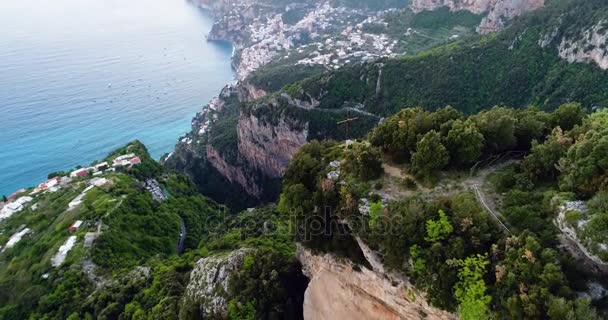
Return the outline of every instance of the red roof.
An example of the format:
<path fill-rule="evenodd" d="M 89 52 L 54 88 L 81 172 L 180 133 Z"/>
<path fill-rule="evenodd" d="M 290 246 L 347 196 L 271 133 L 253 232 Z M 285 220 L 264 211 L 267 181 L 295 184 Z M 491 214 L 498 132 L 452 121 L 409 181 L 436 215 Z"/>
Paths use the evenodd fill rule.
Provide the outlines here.
<path fill-rule="evenodd" d="M 86 176 L 88 174 L 88 170 L 85 168 L 81 168 L 83 169 L 80 169 L 75 172 L 76 176 L 81 177 Z"/>
<path fill-rule="evenodd" d="M 45 189 L 49 186 L 46 185 L 50 182 L 54 181 L 54 180 L 58 182 L 60 178 L 61 177 L 57 176 L 55 177 L 50 179 L 44 182 L 39 185 L 39 188 Z"/>
<path fill-rule="evenodd" d="M 131 159 L 130 162 L 133 165 L 141 163 L 141 159 L 139 157 L 135 157 Z"/>
<path fill-rule="evenodd" d="M 16 197 L 17 195 L 26 191 L 25 189 L 21 189 L 11 194 L 7 199 L 9 201 Z"/>

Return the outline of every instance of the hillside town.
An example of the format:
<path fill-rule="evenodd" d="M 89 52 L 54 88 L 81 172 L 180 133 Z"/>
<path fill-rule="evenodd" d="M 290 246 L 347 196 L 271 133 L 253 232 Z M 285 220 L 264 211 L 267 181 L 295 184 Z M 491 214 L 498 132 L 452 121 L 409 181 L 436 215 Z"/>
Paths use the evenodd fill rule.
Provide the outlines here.
<path fill-rule="evenodd" d="M 11 194 L 0 202 L 0 221 L 7 219 L 29 207 L 30 211 L 36 211 L 38 205 L 37 200 L 39 197 L 47 193 L 55 193 L 62 189 L 70 187 L 77 187 L 84 185 L 84 189 L 74 198 L 69 203 L 66 212 L 72 211 L 81 205 L 87 193 L 96 187 L 100 187 L 112 183 L 110 177 L 100 177 L 103 175 L 117 172 L 119 168 L 129 168 L 141 164 L 141 158 L 132 153 L 116 156 L 111 162 L 102 162 L 83 168 L 79 168 L 69 172 L 64 173 L 65 175 L 53 177 L 42 182 L 35 187 L 27 189 L 21 189 Z M 3 247 L 0 246 L 0 250 L 4 251 L 13 247 L 25 237 L 33 231 L 24 224 L 12 235 Z M 53 266 L 57 267 L 62 264 L 68 253 L 72 248 L 76 241 L 76 236 L 70 236 L 61 247 L 56 255 L 53 259 Z M 84 221 L 80 220 L 75 220 L 68 229 L 72 233 L 77 231 L 84 225 Z M 165 197 L 164 194 L 160 195 L 156 194 L 151 190 L 154 197 Z M 3 233 L 0 229 L 0 235 Z"/>
<path fill-rule="evenodd" d="M 245 28 L 245 33 L 249 39 L 243 47 L 238 60 L 236 71 L 239 79 L 244 79 L 256 70 L 271 62 L 307 65 L 319 65 L 331 69 L 338 69 L 342 65 L 354 62 L 368 62 L 384 57 L 397 56 L 406 53 L 395 48 L 399 40 L 382 33 L 378 34 L 365 31 L 365 25 L 374 23 L 385 24 L 382 17 L 387 13 L 395 11 L 395 9 L 377 12 L 360 10 L 342 7 L 335 7 L 327 3 L 322 3 L 308 12 L 302 19 L 292 25 L 285 22 L 284 15 L 290 13 L 281 13 L 259 18 Z"/>

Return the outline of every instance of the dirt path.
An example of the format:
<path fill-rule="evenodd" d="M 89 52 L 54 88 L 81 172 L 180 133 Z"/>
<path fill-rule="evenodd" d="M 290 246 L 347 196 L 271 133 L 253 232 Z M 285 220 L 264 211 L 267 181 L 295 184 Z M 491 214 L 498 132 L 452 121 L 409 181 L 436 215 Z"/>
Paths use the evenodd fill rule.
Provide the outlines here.
<path fill-rule="evenodd" d="M 501 215 L 488 205 L 487 201 L 485 196 L 481 190 L 478 185 L 473 185 L 472 189 L 474 192 L 477 200 L 482 206 L 502 228 L 505 231 L 510 234 L 511 232 L 501 220 Z"/>
<path fill-rule="evenodd" d="M 391 184 L 381 192 L 388 198 L 405 197 L 410 196 L 417 192 L 421 192 L 430 198 L 441 196 L 447 196 L 459 193 L 465 190 L 471 190 L 474 194 L 481 207 L 495 220 L 502 230 L 510 234 L 510 231 L 504 222 L 504 218 L 498 211 L 498 207 L 493 198 L 487 196 L 482 187 L 486 183 L 488 176 L 504 168 L 509 165 L 519 162 L 521 160 L 510 160 L 487 167 L 477 171 L 475 175 L 471 175 L 468 177 L 459 181 L 442 182 L 432 188 L 427 188 L 423 186 L 419 185 L 417 191 L 407 190 L 405 191 Z M 392 163 L 383 162 L 382 166 L 386 175 L 390 178 L 394 178 L 400 181 L 406 178 L 416 179 L 404 172 L 405 171 Z"/>

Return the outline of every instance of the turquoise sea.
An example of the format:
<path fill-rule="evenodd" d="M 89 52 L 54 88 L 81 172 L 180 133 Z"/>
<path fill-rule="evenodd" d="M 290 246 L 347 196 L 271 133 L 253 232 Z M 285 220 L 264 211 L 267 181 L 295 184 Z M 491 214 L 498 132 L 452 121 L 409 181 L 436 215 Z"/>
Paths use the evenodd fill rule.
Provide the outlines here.
<path fill-rule="evenodd" d="M 184 0 L 2 0 L 0 7 L 0 194 L 10 194 L 18 188 L 32 186 L 44 180 L 49 172 L 87 164 L 102 157 L 112 150 L 134 139 L 143 141 L 156 159 L 172 149 L 178 137 L 189 130 L 191 117 L 227 84 L 234 81 L 230 61 L 232 48 L 228 43 L 207 43 L 205 37 L 213 23 L 212 17 Z"/>

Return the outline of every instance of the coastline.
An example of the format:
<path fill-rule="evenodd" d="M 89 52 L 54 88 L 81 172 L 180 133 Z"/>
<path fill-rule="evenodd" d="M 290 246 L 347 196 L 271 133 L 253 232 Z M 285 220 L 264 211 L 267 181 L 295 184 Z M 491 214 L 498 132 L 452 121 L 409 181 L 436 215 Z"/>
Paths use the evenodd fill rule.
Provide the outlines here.
<path fill-rule="evenodd" d="M 9 195 L 18 189 L 38 185 L 50 172 L 70 170 L 78 165 L 87 164 L 129 141 L 138 139 L 144 142 L 155 159 L 159 160 L 165 153 L 174 151 L 177 138 L 190 130 L 189 122 L 202 105 L 218 94 L 225 84 L 234 83 L 235 77 L 232 63 L 235 51 L 232 43 L 206 43 L 202 36 L 209 33 L 216 18 L 187 3 L 167 4 L 169 8 L 164 11 L 181 18 L 178 23 L 160 21 L 145 14 L 137 16 L 138 21 L 150 27 L 149 32 L 141 34 L 141 30 L 125 27 L 121 35 L 114 36 L 120 43 L 108 47 L 105 53 L 95 50 L 67 54 L 51 59 L 59 51 L 66 51 L 58 46 L 64 42 L 44 36 L 57 46 L 34 56 L 26 53 L 36 51 L 37 27 L 23 27 L 25 40 L 10 51 L 0 50 L 4 63 L 13 65 L 14 74 L 9 68 L 4 76 L 13 78 L 14 83 L 22 88 L 23 93 L 9 91 L 10 87 L 2 86 L 6 102 L 4 106 L 6 130 L 3 137 L 8 140 L 1 158 L 3 173 L 0 177 L 0 194 Z M 65 32 L 65 38 L 78 37 L 86 31 L 65 30 L 51 22 L 53 32 Z M 86 48 L 100 48 L 108 38 L 87 37 Z M 28 60 L 46 67 L 30 73 Z M 137 49 L 130 51 L 131 39 L 139 33 Z M 59 71 L 46 75 L 43 69 L 52 67 L 61 70 L 62 80 Z M 43 112 L 38 105 L 51 107 L 52 113 Z M 108 23 L 108 18 L 99 18 L 99 24 Z M 130 9 L 136 4 L 124 5 Z M 57 125 L 60 120 L 65 126 Z"/>

